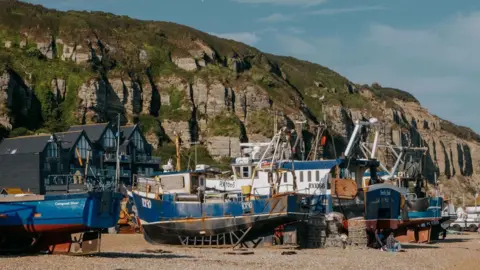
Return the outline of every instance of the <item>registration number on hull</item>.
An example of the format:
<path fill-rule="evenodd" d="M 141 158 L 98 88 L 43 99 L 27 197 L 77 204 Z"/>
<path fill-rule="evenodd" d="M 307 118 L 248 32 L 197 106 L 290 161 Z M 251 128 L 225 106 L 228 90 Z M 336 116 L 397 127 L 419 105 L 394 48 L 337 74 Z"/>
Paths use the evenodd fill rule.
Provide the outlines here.
<path fill-rule="evenodd" d="M 151 200 L 143 198 L 141 198 L 142 203 L 142 207 L 146 208 L 151 209 Z"/>

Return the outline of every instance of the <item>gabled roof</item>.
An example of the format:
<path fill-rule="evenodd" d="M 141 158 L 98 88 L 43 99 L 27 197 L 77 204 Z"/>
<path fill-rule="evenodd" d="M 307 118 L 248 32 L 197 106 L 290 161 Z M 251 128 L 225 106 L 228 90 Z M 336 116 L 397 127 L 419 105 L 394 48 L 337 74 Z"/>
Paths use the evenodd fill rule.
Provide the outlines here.
<path fill-rule="evenodd" d="M 7 138 L 3 140 L 0 144 L 0 155 L 13 154 L 38 153 L 43 152 L 43 151 L 51 138 L 56 140 L 55 135 L 35 135 L 31 136 L 26 136 L 11 138 Z"/>
<path fill-rule="evenodd" d="M 77 142 L 83 134 L 85 134 L 83 130 L 78 130 L 80 131 L 71 131 L 56 133 L 55 134 L 58 140 L 61 144 L 62 148 L 67 149 L 71 149 Z M 87 134 L 86 138 L 89 143 L 90 143 L 89 139 Z"/>
<path fill-rule="evenodd" d="M 125 140 L 129 140 L 131 137 L 134 131 L 137 126 L 138 125 L 131 125 L 127 126 L 124 126 L 120 127 L 120 130 L 123 136 L 124 141 Z"/>
<path fill-rule="evenodd" d="M 80 131 L 84 130 L 88 137 L 92 142 L 98 142 L 101 138 L 106 129 L 109 124 L 110 123 L 97 123 L 99 124 L 80 125 L 72 126 L 68 129 L 69 133 L 71 131 Z"/>

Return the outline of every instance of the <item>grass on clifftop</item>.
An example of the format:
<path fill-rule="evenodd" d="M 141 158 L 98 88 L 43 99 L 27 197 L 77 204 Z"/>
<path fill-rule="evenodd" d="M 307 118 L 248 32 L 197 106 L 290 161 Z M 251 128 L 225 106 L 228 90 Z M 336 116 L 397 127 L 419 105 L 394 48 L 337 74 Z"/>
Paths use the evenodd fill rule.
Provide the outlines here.
<path fill-rule="evenodd" d="M 453 134 L 456 136 L 465 140 L 472 140 L 480 143 L 480 135 L 475 132 L 471 129 L 467 127 L 461 126 L 456 125 L 450 122 L 445 120 L 440 120 L 441 129 Z"/>

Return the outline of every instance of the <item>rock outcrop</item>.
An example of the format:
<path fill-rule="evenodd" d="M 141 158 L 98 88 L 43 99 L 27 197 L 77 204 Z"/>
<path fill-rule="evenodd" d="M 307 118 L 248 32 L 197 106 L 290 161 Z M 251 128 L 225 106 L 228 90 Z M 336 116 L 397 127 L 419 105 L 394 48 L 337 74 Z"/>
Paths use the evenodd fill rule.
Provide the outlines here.
<path fill-rule="evenodd" d="M 383 123 L 382 141 L 399 145 L 428 146 L 426 166 L 429 178 L 438 177 L 446 191 L 472 193 L 480 182 L 480 136 L 467 128 L 454 125 L 431 114 L 411 95 L 398 89 L 384 88 L 380 84 L 357 85 L 326 67 L 292 58 L 266 54 L 238 42 L 224 40 L 181 25 L 162 22 L 145 22 L 99 13 L 68 13 L 55 11 L 17 1 L 6 1 L 0 12 L 2 18 L 20 18 L 16 27 L 1 25 L 7 31 L 0 33 L 0 75 L 0 125 L 8 129 L 23 127 L 34 130 L 59 121 L 64 125 L 109 121 L 121 113 L 122 121 L 144 125 L 146 138 L 156 147 L 179 132 L 186 148 L 191 141 L 201 141 L 214 157 L 237 156 L 238 143 L 245 141 L 268 141 L 274 125 L 274 114 L 278 115 L 276 124 L 295 128 L 295 120 L 306 120 L 309 127 L 326 117 L 329 130 L 339 142 L 335 151 L 326 152 L 341 154 L 345 143 L 352 133 L 355 121 L 376 117 Z M 390 161 L 388 155 L 378 154 L 387 165 Z M 33 22 L 24 14 L 37 14 Z"/>

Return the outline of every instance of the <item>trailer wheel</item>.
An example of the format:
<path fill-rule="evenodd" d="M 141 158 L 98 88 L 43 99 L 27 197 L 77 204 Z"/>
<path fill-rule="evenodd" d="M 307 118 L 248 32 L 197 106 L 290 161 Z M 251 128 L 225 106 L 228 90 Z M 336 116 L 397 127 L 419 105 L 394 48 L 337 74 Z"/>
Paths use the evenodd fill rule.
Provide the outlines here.
<path fill-rule="evenodd" d="M 475 224 L 470 224 L 468 228 L 470 232 L 476 232 L 478 228 Z"/>
<path fill-rule="evenodd" d="M 461 231 L 461 226 L 457 224 L 454 224 L 451 228 L 453 229 L 451 230 L 457 231 Z"/>

